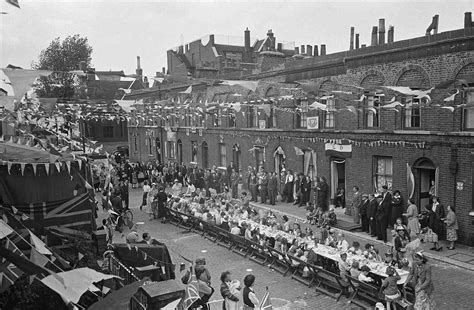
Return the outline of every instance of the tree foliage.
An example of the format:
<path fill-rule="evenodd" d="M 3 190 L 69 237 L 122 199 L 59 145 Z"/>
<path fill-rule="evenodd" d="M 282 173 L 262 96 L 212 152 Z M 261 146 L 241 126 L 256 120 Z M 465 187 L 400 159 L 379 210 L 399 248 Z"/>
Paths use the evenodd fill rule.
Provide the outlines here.
<path fill-rule="evenodd" d="M 53 40 L 48 47 L 41 52 L 37 62 L 33 63 L 33 68 L 54 71 L 49 77 L 42 77 L 36 91 L 40 97 L 53 97 L 70 98 L 74 97 L 77 86 L 81 83 L 81 79 L 75 75 L 68 72 L 70 71 L 79 70 L 82 61 L 86 67 L 90 67 L 91 55 L 93 50 L 88 41 L 87 37 L 82 37 L 77 34 L 68 37 L 61 41 L 59 37 Z"/>

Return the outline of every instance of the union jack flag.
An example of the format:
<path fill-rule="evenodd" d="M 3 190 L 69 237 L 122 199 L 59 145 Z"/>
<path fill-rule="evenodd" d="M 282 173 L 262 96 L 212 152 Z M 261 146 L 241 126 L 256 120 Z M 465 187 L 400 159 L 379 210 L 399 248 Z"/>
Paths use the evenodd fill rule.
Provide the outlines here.
<path fill-rule="evenodd" d="M 185 294 L 178 308 L 186 310 L 189 309 L 194 302 L 200 299 L 198 288 L 198 282 L 195 274 L 193 269 L 191 267 L 191 276 L 188 282 L 185 292 Z"/>
<path fill-rule="evenodd" d="M 273 310 L 271 300 L 269 294 L 268 287 L 263 298 L 260 305 L 260 309 L 263 310 Z"/>
<path fill-rule="evenodd" d="M 2 257 L 0 263 L 0 293 L 4 292 L 9 286 L 13 285 L 18 278 L 23 274 L 23 271 L 18 268 L 17 266 L 6 259 Z M 6 242 L 4 247 L 13 252 L 24 257 L 24 255 L 9 238 L 6 238 Z"/>

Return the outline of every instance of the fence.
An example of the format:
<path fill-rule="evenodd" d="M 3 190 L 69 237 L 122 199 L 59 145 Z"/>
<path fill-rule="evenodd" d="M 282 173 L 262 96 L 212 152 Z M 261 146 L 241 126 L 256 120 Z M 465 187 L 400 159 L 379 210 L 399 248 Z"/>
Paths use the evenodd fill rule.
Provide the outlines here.
<path fill-rule="evenodd" d="M 123 285 L 127 285 L 137 281 L 139 281 L 139 279 L 130 269 L 125 266 L 116 258 L 112 255 L 108 255 L 109 263 L 109 269 L 110 273 L 119 277 L 123 279 Z"/>

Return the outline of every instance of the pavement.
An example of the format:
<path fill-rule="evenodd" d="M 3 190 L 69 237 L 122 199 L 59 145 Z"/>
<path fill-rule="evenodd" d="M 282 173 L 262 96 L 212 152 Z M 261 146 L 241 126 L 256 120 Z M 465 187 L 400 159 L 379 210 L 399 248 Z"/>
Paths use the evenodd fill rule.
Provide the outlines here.
<path fill-rule="evenodd" d="M 134 217 L 134 221 L 144 223 L 139 225 L 139 233 L 147 231 L 155 238 L 165 243 L 168 247 L 174 263 L 179 266 L 183 260 L 179 255 L 192 259 L 198 256 L 204 256 L 212 276 L 212 285 L 216 291 L 210 300 L 216 301 L 211 310 L 221 309 L 219 289 L 219 277 L 221 272 L 225 270 L 231 271 L 234 279 L 242 280 L 246 274 L 252 273 L 257 277 L 256 288 L 257 296 L 262 297 L 267 286 L 268 286 L 275 310 L 289 309 L 293 310 L 320 309 L 358 309 L 358 307 L 348 304 L 344 297 L 338 302 L 331 298 L 316 292 L 314 288 L 310 288 L 278 273 L 267 266 L 262 266 L 238 255 L 194 233 L 184 233 L 183 230 L 169 224 L 163 224 L 157 220 L 149 221 L 146 214 L 139 210 L 141 199 L 141 190 L 130 190 L 130 204 Z M 474 309 L 473 303 L 474 299 L 474 272 L 457 264 L 451 264 L 453 258 L 436 253 L 436 258 L 430 259 L 429 263 L 432 267 L 437 309 Z M 255 204 L 256 207 L 270 208 L 301 222 L 305 221 L 305 211 L 290 204 L 280 204 L 274 206 Z M 363 233 L 355 232 L 346 232 L 345 235 L 349 242 L 357 240 L 362 244 L 369 240 L 373 243 L 378 242 Z M 123 235 L 116 233 L 114 240 L 122 239 L 128 233 L 127 229 Z M 338 220 L 351 220 L 343 215 L 339 216 L 340 211 L 338 210 Z M 379 242 L 380 247 L 387 246 Z"/>
<path fill-rule="evenodd" d="M 440 252 L 429 250 L 434 245 L 431 243 L 422 243 L 423 252 L 428 258 L 472 271 L 474 271 L 474 248 L 459 244 L 456 244 L 454 250 L 447 250 L 448 244 L 446 241 L 440 241 L 440 245 L 444 248 Z M 251 204 L 255 207 L 274 211 L 278 213 L 287 215 L 290 219 L 292 218 L 301 222 L 306 221 L 306 212 L 305 208 L 300 208 L 290 203 L 284 203 L 280 202 L 275 205 L 256 203 L 252 202 Z M 384 242 L 371 237 L 370 235 L 361 231 L 345 231 L 345 235 L 353 238 L 357 240 L 362 240 L 362 244 L 369 242 L 373 244 L 377 244 L 383 248 L 387 246 Z M 344 209 L 336 208 L 335 212 L 337 215 L 338 222 L 343 221 L 350 223 L 354 223 L 352 217 L 344 214 Z M 388 232 L 388 243 L 391 243 L 391 234 Z"/>

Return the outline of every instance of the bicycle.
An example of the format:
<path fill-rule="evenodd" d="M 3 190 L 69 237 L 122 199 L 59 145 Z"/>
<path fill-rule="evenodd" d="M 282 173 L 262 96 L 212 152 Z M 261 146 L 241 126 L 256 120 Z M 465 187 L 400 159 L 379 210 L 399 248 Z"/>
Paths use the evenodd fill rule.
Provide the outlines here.
<path fill-rule="evenodd" d="M 130 209 L 125 209 L 120 213 L 119 214 L 115 212 L 113 213 L 117 214 L 115 221 L 113 221 L 113 225 L 115 226 L 115 230 L 119 231 L 121 234 L 125 225 L 130 228 L 133 222 L 133 214 Z"/>

